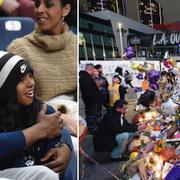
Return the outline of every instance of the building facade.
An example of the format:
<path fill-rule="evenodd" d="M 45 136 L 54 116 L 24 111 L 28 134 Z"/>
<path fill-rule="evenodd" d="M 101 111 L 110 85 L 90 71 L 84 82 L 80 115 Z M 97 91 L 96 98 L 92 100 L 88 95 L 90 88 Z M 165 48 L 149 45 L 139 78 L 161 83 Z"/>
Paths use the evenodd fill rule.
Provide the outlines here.
<path fill-rule="evenodd" d="M 112 28 L 114 35 L 117 48 L 118 46 L 119 58 L 125 50 L 130 44 L 128 41 L 128 36 L 142 36 L 152 34 L 161 33 L 159 32 L 153 28 L 138 22 L 131 19 L 117 14 L 118 13 L 114 13 L 111 11 L 107 10 L 105 11 L 100 11 L 98 12 L 88 13 L 92 16 L 97 17 L 104 20 L 112 22 L 111 23 Z M 138 42 L 134 41 L 134 46 L 139 44 L 138 43 Z M 121 24 L 121 27 L 118 25 Z"/>
<path fill-rule="evenodd" d="M 164 56 L 166 51 L 168 51 L 170 56 L 175 58 L 177 57 L 179 58 L 175 60 L 179 60 L 180 52 L 180 31 L 178 32 L 165 33 L 161 33 L 146 35 L 139 35 L 133 36 L 135 35 L 129 35 L 128 37 L 128 41 L 130 45 L 130 46 L 134 46 L 134 39 L 138 39 L 139 41 L 138 45 L 139 49 L 139 56 L 142 56 L 142 54 L 147 58 L 151 59 L 154 58 L 163 59 Z"/>
<path fill-rule="evenodd" d="M 159 3 L 155 0 L 139 0 L 137 1 L 138 5 L 137 8 L 138 6 L 138 14 L 139 22 L 150 26 L 153 27 L 154 27 L 154 25 L 158 24 L 162 24 L 163 22 L 162 8 L 160 4 L 161 3 Z"/>
<path fill-rule="evenodd" d="M 109 10 L 90 12 L 86 14 L 80 14 L 80 31 L 86 43 L 82 43 L 80 46 L 80 59 L 97 60 L 122 60 L 126 51 L 126 48 L 130 46 L 134 47 L 136 54 L 135 60 L 141 60 L 141 57 L 147 59 L 160 59 L 162 60 L 166 51 L 169 51 L 170 56 L 172 56 L 178 60 L 180 55 L 180 36 L 179 23 L 177 22 L 174 24 L 168 24 L 168 29 L 157 28 L 155 29 L 149 26 L 127 17 L 120 15 Z M 140 2 L 139 0 L 132 2 Z M 162 23 L 158 26 L 163 25 Z"/>
<path fill-rule="evenodd" d="M 126 9 L 125 0 L 80 0 L 80 11 L 83 12 L 92 12 L 97 11 L 110 10 L 118 14 L 120 14 L 126 16 Z"/>
<path fill-rule="evenodd" d="M 117 48 L 115 39 L 111 23 L 109 20 L 105 20 L 86 14 L 80 13 L 79 26 L 80 35 L 80 39 L 79 54 L 80 60 L 107 60 L 116 58 L 118 55 L 118 48 Z"/>

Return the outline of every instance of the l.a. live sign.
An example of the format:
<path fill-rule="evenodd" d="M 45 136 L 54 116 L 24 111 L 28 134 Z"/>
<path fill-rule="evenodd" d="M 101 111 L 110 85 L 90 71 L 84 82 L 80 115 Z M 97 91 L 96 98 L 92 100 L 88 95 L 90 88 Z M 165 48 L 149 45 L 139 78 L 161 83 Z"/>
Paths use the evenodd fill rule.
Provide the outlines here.
<path fill-rule="evenodd" d="M 174 45 L 178 44 L 176 45 L 180 44 L 180 32 L 176 33 L 164 34 L 166 33 L 160 34 L 154 34 L 153 39 L 153 46 L 164 45 Z"/>

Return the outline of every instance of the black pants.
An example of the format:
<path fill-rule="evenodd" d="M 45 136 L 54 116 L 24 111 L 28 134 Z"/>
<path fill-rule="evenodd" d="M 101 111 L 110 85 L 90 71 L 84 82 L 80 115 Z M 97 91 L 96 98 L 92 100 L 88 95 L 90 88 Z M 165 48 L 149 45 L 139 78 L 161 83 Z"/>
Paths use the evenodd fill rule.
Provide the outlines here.
<path fill-rule="evenodd" d="M 131 83 L 131 81 L 126 81 L 126 85 L 127 83 L 132 89 L 133 87 Z"/>
<path fill-rule="evenodd" d="M 97 103 L 93 104 L 95 103 L 91 104 L 90 106 L 86 106 L 86 112 L 85 110 L 86 116 L 86 121 L 88 129 L 89 131 L 90 129 L 90 131 L 95 129 L 96 128 L 98 123 L 101 119 L 102 113 L 101 107 L 103 107 L 99 104 Z"/>

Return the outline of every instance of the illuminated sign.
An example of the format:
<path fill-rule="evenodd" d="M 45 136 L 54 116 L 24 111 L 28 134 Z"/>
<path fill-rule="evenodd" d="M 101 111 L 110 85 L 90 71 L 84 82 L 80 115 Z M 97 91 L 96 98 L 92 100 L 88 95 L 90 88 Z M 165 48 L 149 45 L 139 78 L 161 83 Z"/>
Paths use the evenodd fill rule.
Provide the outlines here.
<path fill-rule="evenodd" d="M 160 45 L 173 45 L 180 44 L 180 33 L 174 33 L 168 34 L 162 33 L 164 34 L 154 34 L 153 39 L 153 46 Z"/>

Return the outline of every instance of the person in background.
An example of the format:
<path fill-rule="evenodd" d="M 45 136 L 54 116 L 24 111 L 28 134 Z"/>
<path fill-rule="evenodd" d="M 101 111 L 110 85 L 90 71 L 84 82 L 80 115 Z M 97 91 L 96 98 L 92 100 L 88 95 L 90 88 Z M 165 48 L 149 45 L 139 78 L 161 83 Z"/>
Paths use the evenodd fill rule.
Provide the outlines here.
<path fill-rule="evenodd" d="M 99 78 L 99 71 L 98 70 L 94 68 L 92 75 L 92 78 L 95 80 Z"/>
<path fill-rule="evenodd" d="M 18 10 L 20 6 L 20 3 L 18 1 L 14 0 L 1 0 L 0 3 L 0 16 L 16 16 L 18 14 Z"/>
<path fill-rule="evenodd" d="M 134 84 L 135 90 L 134 90 L 136 94 L 138 99 L 139 99 L 139 98 L 143 92 L 142 89 L 142 83 L 143 79 L 143 75 L 141 73 L 138 73 L 138 74 L 136 77 L 135 79 L 134 77 Z M 142 76 L 141 78 L 137 77 L 139 76 L 139 74 L 141 74 Z"/>
<path fill-rule="evenodd" d="M 108 89 L 109 93 L 109 97 L 110 105 L 112 108 L 113 106 L 116 101 L 120 99 L 120 95 L 119 90 L 121 80 L 119 76 L 117 75 L 115 75 L 112 80 L 112 84 L 109 84 Z"/>
<path fill-rule="evenodd" d="M 1 118 L 0 127 L 0 143 L 4 145 L 1 146 L 0 159 L 0 177 L 6 177 L 12 179 L 31 179 L 32 175 L 36 179 L 59 179 L 58 174 L 53 173 L 53 171 L 65 176 L 71 176 L 63 172 L 67 169 L 71 155 L 71 151 L 73 150 L 70 135 L 66 129 L 62 129 L 63 126 L 59 111 L 55 113 L 53 108 L 44 104 L 35 97 L 35 83 L 33 77 L 33 70 L 29 64 L 21 57 L 8 52 L 0 51 L 0 104 L 0 114 Z M 45 165 L 51 169 L 48 169 L 42 166 L 26 167 L 34 165 Z M 46 117 L 45 114 L 52 114 Z M 70 174 L 72 170 L 68 169 Z M 40 174 L 44 171 L 44 175 Z"/>
<path fill-rule="evenodd" d="M 126 89 L 123 85 L 122 87 L 121 80 L 120 78 L 119 92 L 120 96 L 120 100 L 125 100 L 125 95 L 127 92 L 127 87 Z"/>
<path fill-rule="evenodd" d="M 167 81 L 168 81 L 166 85 L 166 89 L 168 94 L 172 92 L 174 84 L 174 78 L 172 74 L 173 73 L 167 72 L 167 76 L 165 77 L 167 77 Z"/>
<path fill-rule="evenodd" d="M 97 86 L 100 91 L 102 90 L 103 84 L 103 80 L 101 77 L 100 79 L 99 72 L 95 67 L 92 75 L 92 76 L 95 81 Z M 102 96 L 102 98 L 103 98 L 103 97 Z"/>
<path fill-rule="evenodd" d="M 167 73 L 164 69 L 161 73 L 160 84 L 160 90 L 161 94 L 165 94 L 167 91 L 166 90 L 168 81 L 167 78 Z"/>
<path fill-rule="evenodd" d="M 98 64 L 96 66 L 95 64 L 95 69 L 97 69 L 99 73 L 99 78 L 102 83 L 101 94 L 102 92 L 102 96 L 103 100 L 102 98 L 103 105 L 106 109 L 107 111 L 109 107 L 109 95 L 108 88 L 109 84 L 104 74 L 103 73 L 103 69 L 102 65 Z"/>
<path fill-rule="evenodd" d="M 34 19 L 34 12 L 35 4 L 35 0 L 2 0 L 0 4 L 0 10 L 1 8 L 0 15 L 3 16 L 14 16 L 29 17 Z"/>
<path fill-rule="evenodd" d="M 18 0 L 18 1 L 20 5 L 18 11 L 18 16 L 25 17 L 29 17 L 35 19 L 34 13 L 35 5 L 35 0 Z"/>
<path fill-rule="evenodd" d="M 132 76 L 127 69 L 124 74 L 125 82 L 125 83 L 131 87 L 132 89 L 133 87 L 131 83 L 132 79 L 133 80 Z"/>
<path fill-rule="evenodd" d="M 117 76 L 118 74 L 121 80 L 121 85 L 126 88 L 125 77 L 124 79 L 123 73 L 123 69 L 121 67 L 117 67 L 115 70 L 115 73 L 117 73 Z"/>
<path fill-rule="evenodd" d="M 79 82 L 80 84 L 80 88 L 82 96 L 83 101 L 85 105 L 85 109 L 86 119 L 87 126 L 90 133 L 95 133 L 93 132 L 97 129 L 97 125 L 101 118 L 102 108 L 102 95 L 92 76 L 94 72 L 94 68 L 93 64 L 86 64 L 85 69 L 85 71 L 81 71 L 80 76 Z"/>

